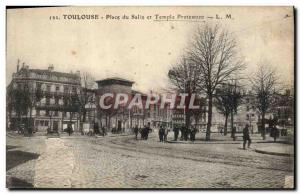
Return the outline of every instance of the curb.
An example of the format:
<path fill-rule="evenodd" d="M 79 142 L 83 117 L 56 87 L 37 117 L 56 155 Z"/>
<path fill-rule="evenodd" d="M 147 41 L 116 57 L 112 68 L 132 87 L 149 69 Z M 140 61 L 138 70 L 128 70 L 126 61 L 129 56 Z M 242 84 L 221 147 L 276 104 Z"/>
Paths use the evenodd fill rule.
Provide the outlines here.
<path fill-rule="evenodd" d="M 287 157 L 294 156 L 294 154 L 284 153 L 276 152 L 266 151 L 258 149 L 255 149 L 255 152 L 263 154 L 266 154 L 280 156 L 286 156 Z"/>
<path fill-rule="evenodd" d="M 106 135 L 106 136 L 95 135 L 96 138 L 103 138 L 116 137 L 127 136 L 134 135 L 132 134 L 119 134 L 115 135 L 108 135 L 110 136 Z"/>
<path fill-rule="evenodd" d="M 219 141 L 193 141 L 195 142 L 187 141 L 173 141 L 167 140 L 166 143 L 177 144 L 242 144 L 239 142 L 235 142 Z"/>
<path fill-rule="evenodd" d="M 31 136 L 20 136 L 12 134 L 6 134 L 7 137 L 18 139 L 20 138 L 35 139 L 41 138 L 46 139 L 47 138 L 46 134 L 45 136 L 33 136 L 35 135 Z"/>

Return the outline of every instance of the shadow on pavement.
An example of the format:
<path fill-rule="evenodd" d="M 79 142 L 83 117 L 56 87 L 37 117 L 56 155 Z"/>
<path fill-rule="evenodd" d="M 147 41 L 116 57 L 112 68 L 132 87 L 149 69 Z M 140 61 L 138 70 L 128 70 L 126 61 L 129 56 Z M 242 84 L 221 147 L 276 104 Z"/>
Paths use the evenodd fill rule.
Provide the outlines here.
<path fill-rule="evenodd" d="M 7 151 L 6 154 L 6 170 L 10 170 L 12 168 L 33 159 L 37 159 L 39 156 L 38 154 L 26 152 L 15 150 L 17 151 Z"/>
<path fill-rule="evenodd" d="M 25 181 L 17 178 L 16 177 L 12 177 L 8 179 L 7 178 L 6 186 L 7 188 L 12 189 L 20 189 L 29 188 L 33 188 L 33 185 L 32 184 Z"/>
<path fill-rule="evenodd" d="M 14 149 L 20 147 L 18 146 L 13 146 L 7 145 L 6 148 L 6 150 Z"/>

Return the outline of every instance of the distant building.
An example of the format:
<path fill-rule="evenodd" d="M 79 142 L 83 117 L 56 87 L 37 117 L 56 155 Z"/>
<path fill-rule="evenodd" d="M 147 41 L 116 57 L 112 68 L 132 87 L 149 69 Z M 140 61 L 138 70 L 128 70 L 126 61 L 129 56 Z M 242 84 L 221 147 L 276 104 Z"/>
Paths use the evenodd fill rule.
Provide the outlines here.
<path fill-rule="evenodd" d="M 46 132 L 47 130 L 56 131 L 60 131 L 66 128 L 68 123 L 72 124 L 74 131 L 79 130 L 79 125 L 78 112 L 75 106 L 76 101 L 80 92 L 80 72 L 72 73 L 66 73 L 54 71 L 54 66 L 50 65 L 47 70 L 35 69 L 31 69 L 23 63 L 22 67 L 17 66 L 17 72 L 13 73 L 11 82 L 7 88 L 8 94 L 14 90 L 28 90 L 32 104 L 32 108 L 25 113 L 17 113 L 13 108 L 10 108 L 7 115 L 11 129 L 17 128 L 19 124 L 32 122 L 33 126 L 33 130 L 39 132 Z M 7 95 L 7 103 L 12 107 L 14 102 L 15 97 Z M 37 91 L 40 91 L 40 101 L 35 101 Z"/>
<path fill-rule="evenodd" d="M 235 115 L 235 123 L 237 130 L 241 132 L 247 123 L 249 125 L 250 131 L 250 132 L 255 133 L 259 132 L 258 131 L 258 123 L 260 116 L 256 106 L 256 100 L 257 100 L 253 93 L 250 91 L 246 91 L 245 93 L 244 91 L 242 102 L 238 109 L 238 111 L 237 115 Z"/>
<path fill-rule="evenodd" d="M 126 94 L 131 97 L 133 91 L 132 90 L 132 86 L 134 82 L 132 81 L 121 78 L 115 77 L 111 77 L 113 78 L 109 78 L 101 80 L 96 81 L 97 85 L 98 83 L 98 88 L 94 90 L 95 92 L 95 96 L 97 107 L 97 112 L 96 121 L 102 129 L 102 127 L 104 127 L 108 130 L 114 129 L 120 132 L 125 131 L 125 129 L 128 129 L 132 127 L 132 114 L 130 110 L 126 109 L 126 106 L 115 109 L 113 107 L 109 109 L 103 109 L 99 106 L 99 102 L 102 95 L 109 93 L 115 94 L 120 93 Z M 138 115 L 135 116 L 138 117 Z"/>
<path fill-rule="evenodd" d="M 285 93 L 275 95 L 274 105 L 276 106 L 272 107 L 272 111 L 275 118 L 276 117 L 278 124 L 279 125 L 283 127 L 289 127 L 294 125 L 294 97 L 290 90 L 286 90 Z"/>
<path fill-rule="evenodd" d="M 142 100 L 143 107 L 134 106 L 130 109 L 127 108 L 129 102 L 125 104 L 117 109 L 112 108 L 104 110 L 97 104 L 97 114 L 96 121 L 100 127 L 104 127 L 108 130 L 116 130 L 119 132 L 129 131 L 136 126 L 141 128 L 147 125 L 155 128 L 161 125 L 170 126 L 171 124 L 171 113 L 167 103 L 164 109 L 160 109 L 160 103 L 151 104 L 149 108 L 145 108 L 145 105 L 148 95 L 138 91 L 132 89 L 134 82 L 126 79 L 115 77 L 105 79 L 96 81 L 99 87 L 95 90 L 95 98 L 97 103 L 99 103 L 101 96 L 107 93 L 115 94 L 120 93 L 127 94 L 129 97 L 129 101 L 136 95 L 140 95 Z M 114 102 L 115 98 L 110 101 Z"/>

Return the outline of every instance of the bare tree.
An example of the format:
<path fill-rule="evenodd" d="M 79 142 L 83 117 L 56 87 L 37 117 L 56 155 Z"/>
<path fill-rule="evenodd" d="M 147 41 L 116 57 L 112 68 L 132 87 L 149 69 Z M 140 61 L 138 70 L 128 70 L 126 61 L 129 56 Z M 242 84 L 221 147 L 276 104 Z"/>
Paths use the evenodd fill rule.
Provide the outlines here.
<path fill-rule="evenodd" d="M 179 63 L 174 66 L 169 70 L 168 75 L 169 79 L 174 86 L 176 87 L 175 90 L 180 93 L 184 93 L 188 94 L 188 95 L 185 102 L 185 107 L 188 107 L 189 105 L 190 98 L 192 93 L 196 93 L 197 91 L 197 83 L 199 80 L 199 78 L 196 65 L 185 57 L 182 57 L 179 62 Z M 186 122 L 185 124 L 188 129 L 190 125 L 191 111 L 186 108 L 185 120 Z"/>
<path fill-rule="evenodd" d="M 271 107 L 270 107 L 272 103 L 273 97 L 275 95 L 278 84 L 278 78 L 276 74 L 275 70 L 266 63 L 265 62 L 264 66 L 262 61 L 258 66 L 257 71 L 251 80 L 253 90 L 257 100 L 257 108 L 261 115 L 261 134 L 264 140 L 266 138 L 265 129 L 265 116 L 267 112 Z"/>
<path fill-rule="evenodd" d="M 202 27 L 199 26 L 188 49 L 188 56 L 191 61 L 196 64 L 198 70 L 199 88 L 207 95 L 208 101 L 208 120 L 206 134 L 206 140 L 210 140 L 210 133 L 212 121 L 212 114 L 213 96 L 217 87 L 231 79 L 232 75 L 236 74 L 245 67 L 242 60 L 238 60 L 237 55 L 237 44 L 235 39 L 225 30 L 221 30 L 219 26 L 215 25 L 214 27 L 206 25 Z"/>

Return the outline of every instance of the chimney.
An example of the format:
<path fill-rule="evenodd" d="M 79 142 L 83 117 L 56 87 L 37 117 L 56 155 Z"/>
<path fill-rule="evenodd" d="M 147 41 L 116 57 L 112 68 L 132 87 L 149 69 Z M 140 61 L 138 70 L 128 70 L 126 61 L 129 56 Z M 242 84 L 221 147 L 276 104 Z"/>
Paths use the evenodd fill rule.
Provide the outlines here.
<path fill-rule="evenodd" d="M 53 64 L 50 64 L 48 68 L 48 72 L 49 70 L 50 72 L 54 70 L 54 68 Z"/>

